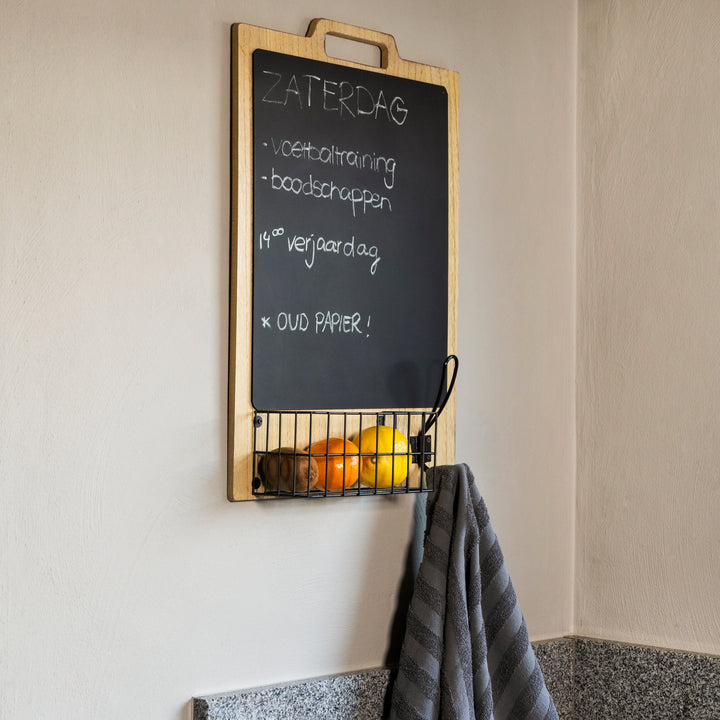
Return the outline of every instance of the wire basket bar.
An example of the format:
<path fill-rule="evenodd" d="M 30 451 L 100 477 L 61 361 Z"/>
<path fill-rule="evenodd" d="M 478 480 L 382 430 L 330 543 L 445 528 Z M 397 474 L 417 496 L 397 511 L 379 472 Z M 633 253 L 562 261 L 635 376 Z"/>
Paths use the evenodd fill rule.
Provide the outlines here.
<path fill-rule="evenodd" d="M 301 412 L 256 411 L 254 418 L 253 452 L 254 462 L 253 495 L 279 497 L 332 497 L 404 494 L 434 490 L 428 479 L 428 469 L 435 464 L 437 441 L 436 411 L 319 411 Z M 432 427 L 429 433 L 422 432 L 429 423 Z"/>

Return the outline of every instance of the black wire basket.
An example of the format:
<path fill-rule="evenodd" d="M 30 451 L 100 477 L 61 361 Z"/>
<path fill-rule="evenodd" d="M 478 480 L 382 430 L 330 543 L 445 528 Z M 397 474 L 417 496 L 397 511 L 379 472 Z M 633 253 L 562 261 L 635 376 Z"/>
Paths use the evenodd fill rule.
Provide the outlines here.
<path fill-rule="evenodd" d="M 432 410 L 340 411 L 311 410 L 307 411 L 274 411 L 256 410 L 254 417 L 253 452 L 253 495 L 257 497 L 333 497 L 406 494 L 433 491 L 432 475 L 427 471 L 436 464 L 437 436 L 437 421 L 452 392 L 458 369 L 458 358 L 452 354 L 445 361 L 437 399 Z M 454 361 L 453 375 L 447 388 L 448 363 Z"/>

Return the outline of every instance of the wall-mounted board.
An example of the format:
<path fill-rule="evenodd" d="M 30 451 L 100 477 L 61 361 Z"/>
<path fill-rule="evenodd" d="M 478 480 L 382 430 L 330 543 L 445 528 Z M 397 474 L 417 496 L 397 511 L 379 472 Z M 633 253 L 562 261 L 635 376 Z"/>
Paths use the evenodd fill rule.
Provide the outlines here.
<path fill-rule="evenodd" d="M 233 26 L 233 95 L 231 304 L 229 394 L 228 497 L 233 501 L 252 498 L 252 438 L 254 410 L 363 409 L 430 408 L 436 396 L 443 360 L 455 351 L 457 235 L 457 73 L 400 59 L 392 36 L 327 20 L 314 20 L 305 38 L 242 24 Z M 327 34 L 376 45 L 382 50 L 380 68 L 329 57 L 324 50 Z M 454 459 L 454 404 L 451 399 L 443 416 L 437 451 L 446 463 Z"/>
<path fill-rule="evenodd" d="M 447 90 L 439 85 L 258 49 L 253 54 L 253 143 L 254 165 L 253 226 L 253 333 L 252 400 L 255 408 L 274 410 L 431 407 L 437 391 L 439 369 L 447 356 L 448 276 Z"/>

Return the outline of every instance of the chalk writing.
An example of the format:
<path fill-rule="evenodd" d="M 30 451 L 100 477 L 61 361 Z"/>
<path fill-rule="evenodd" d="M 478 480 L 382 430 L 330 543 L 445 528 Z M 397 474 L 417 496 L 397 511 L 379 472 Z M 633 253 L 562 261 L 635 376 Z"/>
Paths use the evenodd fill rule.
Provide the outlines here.
<path fill-rule="evenodd" d="M 359 258 L 366 257 L 370 259 L 369 268 L 370 275 L 374 275 L 381 260 L 377 246 L 363 243 L 356 243 L 355 235 L 348 241 L 333 240 L 322 236 L 316 237 L 312 234 L 305 236 L 295 234 L 287 237 L 288 252 L 300 253 L 305 255 L 304 265 L 310 270 L 314 267 L 317 253 L 331 254 L 348 258 Z"/>
<path fill-rule="evenodd" d="M 271 237 L 278 237 L 284 235 L 284 229 L 281 227 L 275 228 L 271 231 L 264 231 L 259 234 L 259 245 L 261 250 L 264 248 L 270 248 L 270 243 Z"/>
<path fill-rule="evenodd" d="M 280 312 L 277 317 L 276 322 L 276 326 L 279 331 L 284 331 L 288 330 L 292 332 L 300 331 L 301 332 L 306 332 L 309 327 L 309 319 L 307 313 L 296 313 Z"/>
<path fill-rule="evenodd" d="M 392 205 L 389 198 L 367 188 L 351 187 L 336 184 L 334 180 L 326 181 L 315 177 L 311 173 L 305 178 L 288 175 L 279 175 L 273 166 L 271 176 L 271 186 L 273 190 L 280 190 L 291 193 L 326 200 L 337 200 L 349 203 L 354 217 L 360 212 L 364 215 L 369 209 L 376 210 L 386 210 L 392 213 Z"/>
<path fill-rule="evenodd" d="M 393 189 L 395 181 L 396 162 L 395 158 L 355 149 L 344 149 L 333 144 L 329 145 L 317 145 L 308 140 L 277 139 L 271 136 L 270 143 L 262 142 L 263 146 L 271 148 L 273 155 L 301 160 L 305 160 L 338 167 L 347 167 L 374 172 L 383 176 L 383 183 L 387 189 Z"/>
<path fill-rule="evenodd" d="M 316 106 L 327 112 L 337 112 L 340 117 L 384 119 L 401 127 L 407 119 L 408 111 L 404 98 L 397 95 L 388 101 L 382 89 L 375 93 L 363 85 L 355 84 L 345 80 L 338 82 L 310 74 L 286 74 L 264 69 L 262 73 L 270 85 L 261 98 L 262 102 L 303 110 Z"/>
<path fill-rule="evenodd" d="M 292 232 L 285 233 L 284 228 L 280 227 L 260 232 L 258 237 L 260 250 L 270 249 L 271 241 L 285 234 L 287 252 L 304 256 L 304 265 L 310 271 L 316 266 L 316 260 L 319 255 L 332 256 L 360 261 L 366 259 L 368 263 L 368 271 L 370 275 L 375 275 L 381 259 L 378 246 L 357 241 L 354 235 L 348 240 L 333 239 L 311 233 L 304 235 Z"/>
<path fill-rule="evenodd" d="M 293 312 L 283 311 L 278 313 L 274 319 L 274 328 L 280 332 L 301 333 L 309 333 L 317 335 L 364 335 L 369 339 L 370 333 L 371 315 L 366 315 L 363 323 L 363 315 L 359 312 L 348 313 L 335 310 L 322 310 L 310 315 L 306 312 Z M 267 316 L 262 316 L 262 328 L 272 330 L 271 318 Z"/>
<path fill-rule="evenodd" d="M 364 216 L 369 209 L 374 210 L 387 210 L 392 213 L 392 204 L 389 198 L 366 188 L 352 187 L 336 184 L 334 180 L 326 181 L 315 177 L 311 173 L 305 178 L 281 175 L 272 168 L 271 184 L 272 190 L 283 190 L 290 193 L 327 200 L 338 200 L 349 203 L 355 218 L 360 211 Z"/>
<path fill-rule="evenodd" d="M 375 407 L 432 407 L 438 369 L 447 356 L 448 101 L 444 87 L 342 65 L 258 49 L 253 51 L 252 120 L 252 355 L 252 397 L 254 406 L 272 409 Z"/>

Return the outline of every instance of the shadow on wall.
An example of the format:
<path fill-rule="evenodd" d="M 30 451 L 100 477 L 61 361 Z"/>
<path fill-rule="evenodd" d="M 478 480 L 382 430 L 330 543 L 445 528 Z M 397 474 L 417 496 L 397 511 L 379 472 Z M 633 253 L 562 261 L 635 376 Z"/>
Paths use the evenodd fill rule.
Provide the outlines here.
<path fill-rule="evenodd" d="M 423 547 L 426 522 L 426 510 L 427 494 L 422 493 L 414 496 L 414 501 L 411 531 L 404 564 L 402 577 L 399 582 L 397 594 L 397 602 L 389 634 L 388 647 L 384 662 L 387 667 L 396 667 L 399 661 L 407 620 L 407 616 L 416 578 L 423 555 Z"/>
<path fill-rule="evenodd" d="M 387 645 L 383 665 L 394 670 L 398 666 L 415 579 L 422 559 L 427 493 L 419 493 L 412 496 L 413 509 L 404 562 L 398 574 L 396 589 L 392 588 L 396 601 L 389 624 Z M 376 568 L 378 562 L 382 562 L 388 557 L 387 548 L 387 529 L 384 525 L 384 515 L 380 514 L 376 520 L 378 530 L 372 534 L 373 541 L 367 549 L 367 559 L 364 587 L 372 589 L 377 575 Z M 353 631 L 350 635 L 348 655 L 352 656 L 352 649 L 367 636 L 366 620 L 358 614 Z M 368 501 L 381 502 L 409 502 L 408 496 L 389 497 L 368 498 Z M 385 716 L 387 716 L 393 686 L 394 672 L 392 672 L 385 703 Z M 369 591 L 376 594 L 383 592 L 382 587 Z"/>

